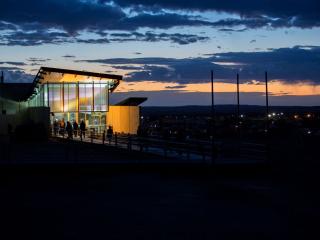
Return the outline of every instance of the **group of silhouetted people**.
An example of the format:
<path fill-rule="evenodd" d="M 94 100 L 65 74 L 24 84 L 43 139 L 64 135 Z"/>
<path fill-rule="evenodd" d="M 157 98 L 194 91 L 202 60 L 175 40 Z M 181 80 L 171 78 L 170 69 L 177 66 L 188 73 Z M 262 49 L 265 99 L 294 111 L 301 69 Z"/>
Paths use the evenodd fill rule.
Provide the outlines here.
<path fill-rule="evenodd" d="M 64 139 L 66 133 L 67 135 L 67 139 L 72 139 L 79 136 L 81 140 L 81 141 L 85 138 L 86 132 L 86 125 L 83 119 L 80 123 L 79 125 L 74 119 L 73 123 L 67 121 L 66 124 L 63 117 L 61 120 L 55 120 L 53 124 L 53 130 L 54 136 L 57 136 L 58 134 L 63 136 Z M 108 140 L 110 144 L 113 136 L 113 130 L 112 126 L 109 126 L 106 133 L 104 130 L 103 139 L 103 143 L 106 136 Z"/>
<path fill-rule="evenodd" d="M 73 139 L 73 137 L 78 137 L 79 134 L 81 141 L 84 137 L 85 139 L 86 125 L 83 119 L 82 121 L 81 119 L 80 126 L 78 124 L 74 119 L 73 123 L 72 123 L 68 121 L 66 124 L 63 117 L 61 120 L 55 120 L 53 124 L 53 128 L 54 136 L 56 136 L 59 134 L 63 136 L 64 137 L 66 133 L 67 135 L 67 139 Z"/>

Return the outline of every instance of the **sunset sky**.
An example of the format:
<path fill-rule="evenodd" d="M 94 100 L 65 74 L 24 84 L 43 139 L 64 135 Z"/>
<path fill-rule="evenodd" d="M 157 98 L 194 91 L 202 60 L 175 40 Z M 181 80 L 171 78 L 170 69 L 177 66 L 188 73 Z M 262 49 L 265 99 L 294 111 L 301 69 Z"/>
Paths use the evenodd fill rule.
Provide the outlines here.
<path fill-rule="evenodd" d="M 127 0 L 1 0 L 0 29 L 0 70 L 4 71 L 6 82 L 31 82 L 41 66 L 66 68 L 124 75 L 124 80 L 112 97 L 113 102 L 129 96 L 141 96 L 150 98 L 144 105 L 210 105 L 210 70 L 214 71 L 217 104 L 235 104 L 236 74 L 240 74 L 241 104 L 264 104 L 264 72 L 268 70 L 270 83 L 270 105 L 320 105 L 320 4 L 319 0 L 223 0 L 147 0 L 143 1 Z"/>

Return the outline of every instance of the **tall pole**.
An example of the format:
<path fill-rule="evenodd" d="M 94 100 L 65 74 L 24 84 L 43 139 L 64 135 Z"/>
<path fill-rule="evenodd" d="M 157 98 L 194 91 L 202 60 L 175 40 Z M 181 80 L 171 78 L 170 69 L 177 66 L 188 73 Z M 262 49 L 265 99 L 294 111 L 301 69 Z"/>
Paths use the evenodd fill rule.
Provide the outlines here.
<path fill-rule="evenodd" d="M 268 133 L 269 129 L 269 106 L 268 91 L 268 74 L 266 70 L 265 75 L 265 84 L 266 90 L 265 88 L 266 92 L 266 114 L 267 116 L 266 115 L 267 121 L 266 130 Z"/>
<path fill-rule="evenodd" d="M 212 140 L 211 138 L 212 150 L 212 163 L 214 163 L 215 155 L 214 143 L 215 127 L 215 117 L 214 100 L 214 89 L 213 70 L 211 70 L 211 122 L 211 132 Z"/>
<path fill-rule="evenodd" d="M 3 114 L 4 107 L 3 98 L 2 100 L 3 95 L 2 97 L 3 91 L 4 77 L 3 70 L 1 73 L 0 87 L 0 91 L 1 105 L 1 112 L 0 114 Z"/>
<path fill-rule="evenodd" d="M 239 73 L 237 73 L 237 114 L 238 128 L 240 124 L 240 103 L 239 88 Z"/>

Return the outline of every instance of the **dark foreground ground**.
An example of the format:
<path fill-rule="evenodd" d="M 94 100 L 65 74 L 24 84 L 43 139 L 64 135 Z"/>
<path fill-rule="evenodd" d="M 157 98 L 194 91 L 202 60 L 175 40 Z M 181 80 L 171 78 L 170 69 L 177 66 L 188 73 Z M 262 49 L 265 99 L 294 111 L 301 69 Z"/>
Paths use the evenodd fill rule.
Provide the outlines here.
<path fill-rule="evenodd" d="M 97 149 L 90 157 L 94 158 L 95 154 L 104 155 L 106 159 L 110 159 L 110 163 L 64 163 L 54 164 L 50 163 L 42 164 L 38 162 L 40 157 L 35 157 L 38 163 L 29 164 L 4 162 L 0 168 L 0 239 L 293 239 L 297 236 L 301 239 L 308 239 L 310 224 L 317 225 L 314 205 L 303 200 L 303 185 L 300 193 L 287 186 L 288 182 L 274 177 L 272 170 L 259 166 L 226 166 L 212 167 L 202 164 L 187 164 L 153 161 L 155 156 L 142 155 L 104 149 L 103 154 Z M 28 159 L 40 151 L 43 157 L 47 156 L 41 148 L 31 150 L 29 145 L 19 146 L 20 151 L 28 151 Z M 114 159 L 133 159 L 133 162 L 123 162 L 115 163 Z M 47 155 L 57 154 L 60 149 L 56 146 L 55 152 Z M 150 163 L 146 162 L 150 157 Z"/>
<path fill-rule="evenodd" d="M 221 179 L 210 178 L 202 169 L 173 167 L 169 169 L 164 167 L 159 168 L 142 166 L 103 166 L 87 167 L 61 166 L 57 166 L 8 168 L 2 169 L 0 186 L 1 192 L 1 207 L 2 233 L 10 236 L 2 239 L 14 239 L 19 237 L 31 239 L 162 239 L 237 239 L 272 239 L 273 234 L 284 236 L 287 228 L 288 219 L 284 213 L 274 211 L 270 196 L 261 195 L 233 186 L 232 181 L 225 182 Z M 260 186 L 264 193 L 267 184 L 262 180 Z"/>

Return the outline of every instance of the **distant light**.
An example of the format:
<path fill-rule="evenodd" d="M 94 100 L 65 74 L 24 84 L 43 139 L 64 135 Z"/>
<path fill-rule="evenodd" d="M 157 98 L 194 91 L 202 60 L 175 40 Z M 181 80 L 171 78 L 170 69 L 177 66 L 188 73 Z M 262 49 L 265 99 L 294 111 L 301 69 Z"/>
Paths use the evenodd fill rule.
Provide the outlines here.
<path fill-rule="evenodd" d="M 242 118 L 245 116 L 242 114 L 239 116 Z"/>
<path fill-rule="evenodd" d="M 272 113 L 272 116 L 275 116 L 276 114 L 277 113 Z"/>
<path fill-rule="evenodd" d="M 282 113 L 281 111 L 280 115 L 284 115 L 283 111 Z"/>
<path fill-rule="evenodd" d="M 307 117 L 310 118 L 311 116 L 311 114 L 307 114 Z"/>
<path fill-rule="evenodd" d="M 297 119 L 300 117 L 298 115 L 294 115 L 294 118 Z"/>
<path fill-rule="evenodd" d="M 309 129 L 307 133 L 310 134 L 312 133 Z"/>
<path fill-rule="evenodd" d="M 141 119 L 144 119 L 143 115 L 142 117 L 141 115 Z"/>
<path fill-rule="evenodd" d="M 268 114 L 268 117 L 271 118 L 273 116 L 270 114 Z"/>

